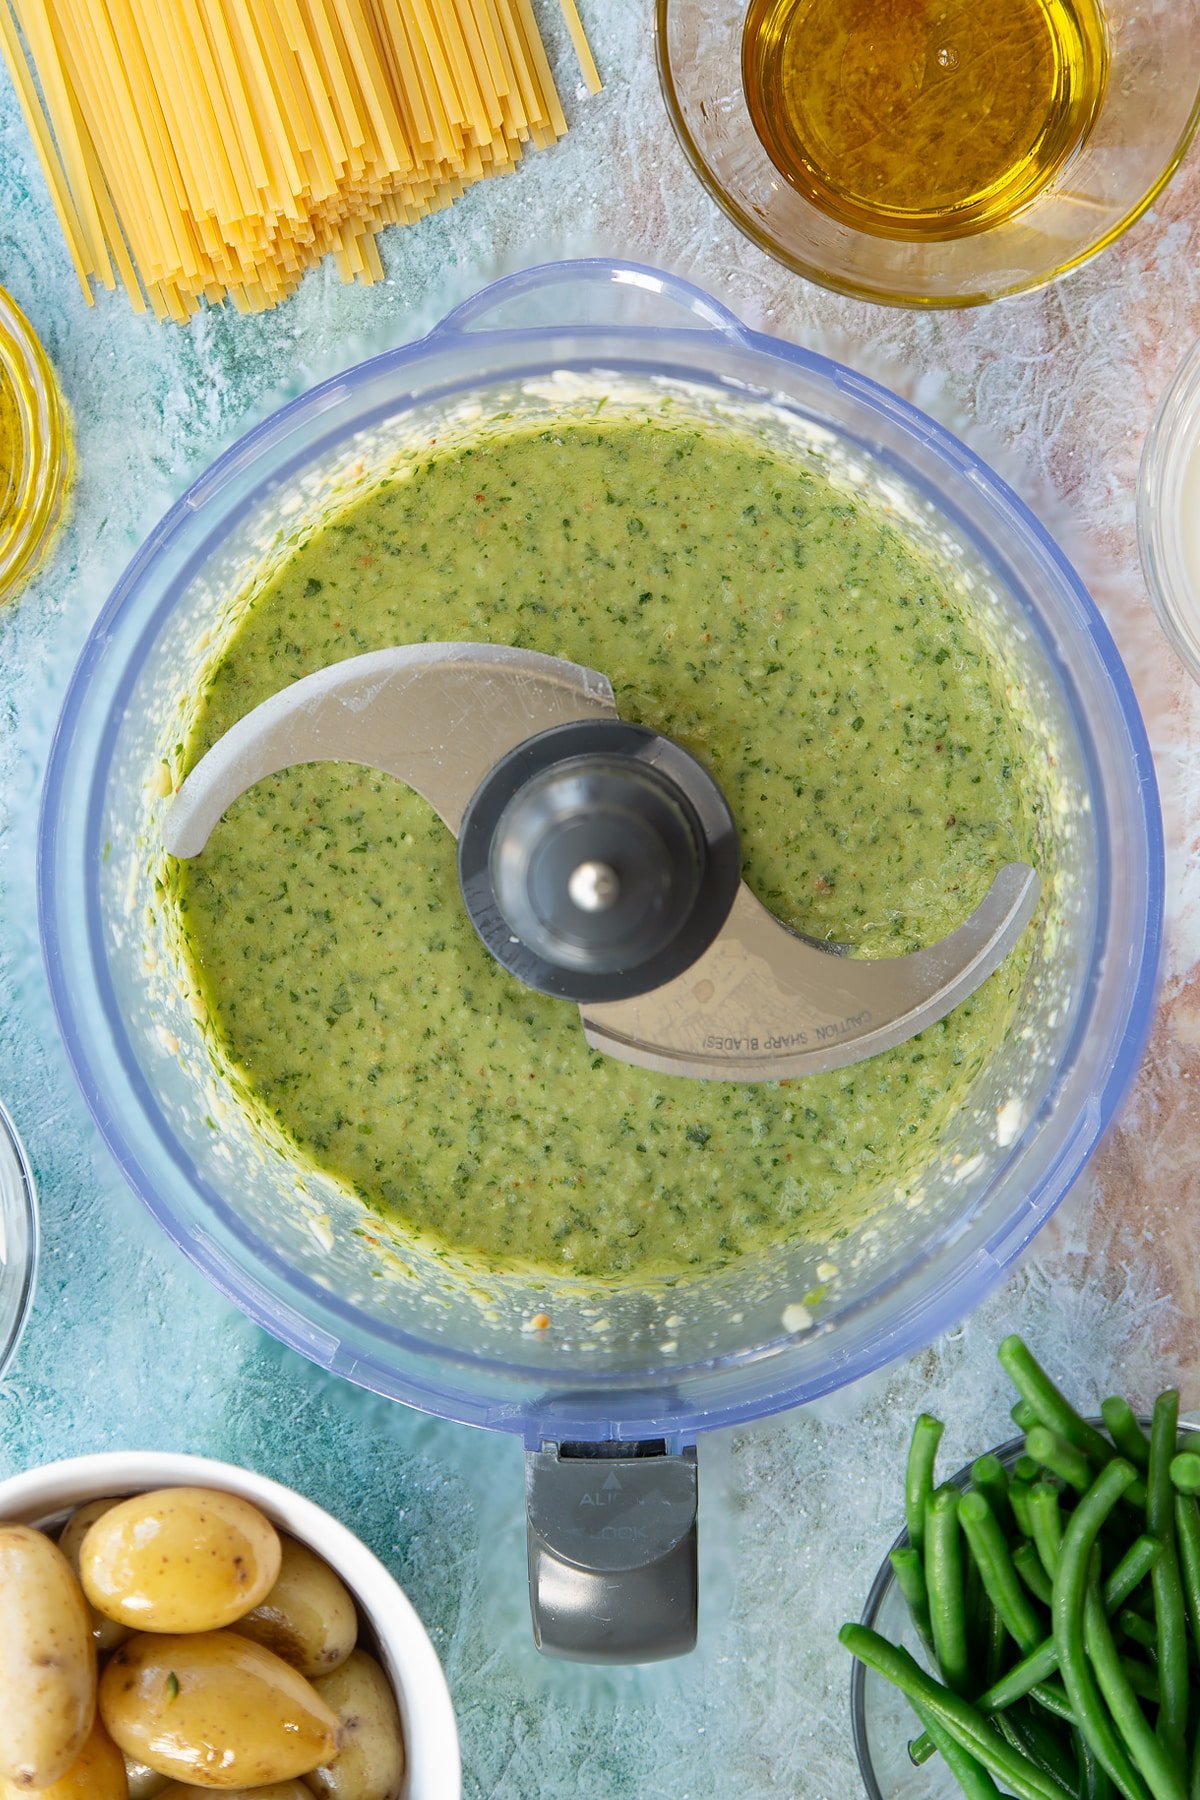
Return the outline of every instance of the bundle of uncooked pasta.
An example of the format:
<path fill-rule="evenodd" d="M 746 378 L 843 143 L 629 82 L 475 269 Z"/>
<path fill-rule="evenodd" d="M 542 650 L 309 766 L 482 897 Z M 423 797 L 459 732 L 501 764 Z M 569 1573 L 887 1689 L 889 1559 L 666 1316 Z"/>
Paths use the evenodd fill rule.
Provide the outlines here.
<path fill-rule="evenodd" d="M 344 279 L 374 280 L 383 274 L 374 235 L 384 224 L 412 222 L 456 199 L 471 181 L 513 168 L 527 143 L 544 147 L 563 134 L 566 124 L 531 0 L 0 0 L 0 43 L 81 284 L 90 300 L 92 279 L 111 289 L 119 275 L 136 307 L 184 321 L 206 300 L 230 298 L 240 310 L 261 311 L 291 291 L 309 265 L 332 253 Z M 560 0 L 591 91 L 600 85 L 573 0 Z"/>

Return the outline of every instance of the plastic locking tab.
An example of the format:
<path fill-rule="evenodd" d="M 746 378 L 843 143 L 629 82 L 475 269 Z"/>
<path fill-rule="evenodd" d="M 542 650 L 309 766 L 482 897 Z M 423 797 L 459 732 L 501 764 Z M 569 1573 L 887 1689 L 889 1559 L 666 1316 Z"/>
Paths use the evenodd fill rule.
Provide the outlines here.
<path fill-rule="evenodd" d="M 638 1663 L 683 1655 L 695 1647 L 697 1632 L 697 1466 L 695 1446 L 669 1452 L 664 1441 L 608 1442 L 548 1442 L 526 1453 L 529 1579 L 535 1641 L 544 1654 L 571 1660 L 602 1663 Z"/>

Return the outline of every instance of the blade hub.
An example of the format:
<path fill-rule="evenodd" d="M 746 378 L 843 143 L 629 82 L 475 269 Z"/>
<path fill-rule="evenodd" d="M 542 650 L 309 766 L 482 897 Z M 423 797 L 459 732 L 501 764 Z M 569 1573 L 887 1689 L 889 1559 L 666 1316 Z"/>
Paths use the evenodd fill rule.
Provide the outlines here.
<path fill-rule="evenodd" d="M 615 903 L 620 894 L 620 878 L 616 870 L 606 863 L 589 860 L 581 863 L 572 871 L 567 884 L 568 895 L 575 906 L 587 913 L 605 912 Z"/>
<path fill-rule="evenodd" d="M 615 719 L 562 726 L 532 738 L 497 764 L 467 806 L 460 836 L 459 873 L 468 913 L 488 948 L 505 967 L 538 990 L 573 999 L 616 999 L 647 991 L 684 970 L 714 940 L 734 901 L 741 867 L 736 827 L 723 797 L 707 772 L 686 751 L 650 730 Z"/>

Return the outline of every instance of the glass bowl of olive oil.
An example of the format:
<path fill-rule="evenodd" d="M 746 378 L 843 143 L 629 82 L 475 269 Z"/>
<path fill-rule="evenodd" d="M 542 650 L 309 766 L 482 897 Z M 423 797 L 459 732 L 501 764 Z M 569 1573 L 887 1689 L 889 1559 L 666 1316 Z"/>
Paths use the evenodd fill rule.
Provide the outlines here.
<path fill-rule="evenodd" d="M 1200 0 L 828 0 L 657 0 L 657 50 L 664 95 L 683 148 L 708 191 L 759 246 L 802 275 L 835 290 L 877 302 L 915 306 L 967 306 L 1043 284 L 1109 245 L 1147 208 L 1177 167 L 1200 120 Z"/>
<path fill-rule="evenodd" d="M 62 518 L 69 481 L 71 454 L 67 415 L 54 372 L 28 320 L 5 290 L 0 287 L 0 602 L 9 597 L 40 563 Z"/>

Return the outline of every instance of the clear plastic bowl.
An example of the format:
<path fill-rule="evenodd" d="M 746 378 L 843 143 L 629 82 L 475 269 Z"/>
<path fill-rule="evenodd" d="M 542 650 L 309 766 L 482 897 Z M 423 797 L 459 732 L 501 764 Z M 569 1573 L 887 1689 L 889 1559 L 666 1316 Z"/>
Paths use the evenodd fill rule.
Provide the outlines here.
<path fill-rule="evenodd" d="M 81 1087 L 124 1174 L 175 1242 L 232 1300 L 277 1336 L 333 1371 L 425 1410 L 525 1437 L 688 1439 L 693 1433 L 800 1403 L 918 1347 L 970 1308 L 1038 1229 L 1087 1161 L 1136 1068 L 1152 1012 L 1163 894 L 1161 826 L 1149 750 L 1130 684 L 1108 633 L 1075 573 L 1039 523 L 975 455 L 928 418 L 854 371 L 747 329 L 703 292 L 638 265 L 598 261 L 544 266 L 499 282 L 459 308 L 426 338 L 336 376 L 266 419 L 204 473 L 139 550 L 98 619 L 73 677 L 49 760 L 40 830 L 39 903 L 45 956 L 58 1017 Z M 890 506 L 972 600 L 993 653 L 1026 689 L 1033 730 L 1057 761 L 1062 791 L 1050 887 L 1011 1039 L 981 1076 L 926 1173 L 921 1206 L 894 1205 L 842 1243 L 832 1280 L 820 1247 L 796 1246 L 652 1293 L 592 1284 L 498 1280 L 484 1292 L 413 1253 L 400 1274 L 363 1235 L 361 1210 L 256 1141 L 205 1055 L 198 1027 L 172 985 L 152 879 L 166 800 L 162 769 L 188 691 L 230 603 L 305 530 L 389 468 L 400 442 L 453 433 L 490 410 L 546 422 L 599 387 L 615 406 L 665 394 L 711 424 L 763 433 Z M 828 1291 L 799 1330 L 794 1304 L 823 1282 Z M 545 1311 L 553 1328 L 530 1332 L 529 1318 Z"/>
<path fill-rule="evenodd" d="M 1006 221 L 970 236 L 914 242 L 857 230 L 826 215 L 781 176 L 758 137 L 746 106 L 742 72 L 742 35 L 747 0 L 656 0 L 656 39 L 660 77 L 669 116 L 692 167 L 712 197 L 760 248 L 810 280 L 854 297 L 894 305 L 938 307 L 973 305 L 1042 285 L 1111 245 L 1147 210 L 1182 160 L 1200 119 L 1200 0 L 1102 0 L 1110 63 L 1100 111 L 1085 141 L 1026 206 Z"/>
<path fill-rule="evenodd" d="M 1193 676 L 1200 680 L 1200 341 L 1184 359 L 1161 400 L 1144 448 L 1139 478 L 1138 537 L 1144 572 L 1152 604 L 1166 635 Z"/>

